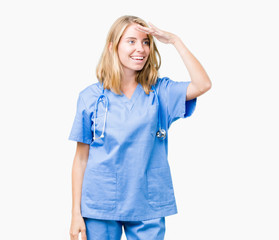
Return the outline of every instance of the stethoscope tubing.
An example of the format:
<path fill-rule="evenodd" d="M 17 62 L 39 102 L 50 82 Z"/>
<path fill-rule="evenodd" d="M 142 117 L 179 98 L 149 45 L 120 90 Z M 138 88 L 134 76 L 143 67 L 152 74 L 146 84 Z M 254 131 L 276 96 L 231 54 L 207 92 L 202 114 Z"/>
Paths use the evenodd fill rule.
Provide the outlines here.
<path fill-rule="evenodd" d="M 99 96 L 95 104 L 94 114 L 93 133 L 93 138 L 94 140 L 102 138 L 104 138 L 105 126 L 107 117 L 108 107 L 109 102 L 107 97 L 104 92 L 104 87 L 102 92 L 103 93 Z M 105 113 L 103 127 L 100 137 L 96 137 L 95 130 L 95 122 L 98 109 L 98 105 L 101 98 L 102 99 L 105 98 Z M 160 112 L 158 109 L 158 115 L 159 129 L 156 133 L 156 136 L 160 139 L 164 140 L 166 137 L 166 131 L 163 129 L 161 129 L 161 123 Z M 159 99 L 156 91 L 154 87 L 152 86 L 151 86 L 156 96 L 157 101 L 158 103 L 158 107 L 160 106 L 159 103 Z M 103 83 L 102 86 L 103 88 Z"/>

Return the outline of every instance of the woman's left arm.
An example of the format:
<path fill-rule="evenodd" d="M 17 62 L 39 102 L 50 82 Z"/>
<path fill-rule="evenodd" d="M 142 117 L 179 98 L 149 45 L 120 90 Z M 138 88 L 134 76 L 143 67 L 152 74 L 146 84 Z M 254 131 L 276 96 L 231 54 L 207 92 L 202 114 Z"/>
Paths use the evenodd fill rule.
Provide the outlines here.
<path fill-rule="evenodd" d="M 191 81 L 187 89 L 187 93 L 186 100 L 190 100 L 195 98 L 205 93 L 211 88 L 212 84 L 206 72 L 202 66 L 199 62 L 187 48 L 182 41 L 178 36 L 172 33 L 164 31 L 159 29 L 149 22 L 150 28 L 148 28 L 138 25 L 138 30 L 152 35 L 161 42 L 169 44 L 173 44 L 179 53 L 188 71 L 191 78 Z"/>

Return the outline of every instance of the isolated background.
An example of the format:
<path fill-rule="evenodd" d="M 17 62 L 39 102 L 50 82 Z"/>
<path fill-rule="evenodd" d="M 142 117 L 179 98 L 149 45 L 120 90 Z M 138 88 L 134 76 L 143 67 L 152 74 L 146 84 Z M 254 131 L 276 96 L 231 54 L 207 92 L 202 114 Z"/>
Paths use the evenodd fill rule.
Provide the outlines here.
<path fill-rule="evenodd" d="M 164 30 L 177 34 L 206 70 L 213 84 L 210 91 L 198 98 L 196 110 L 190 118 L 177 120 L 171 127 L 169 134 L 169 157 L 179 214 L 166 217 L 166 240 L 180 239 L 199 240 L 212 239 L 216 240 L 279 239 L 279 200 L 278 185 L 279 181 L 278 126 L 278 41 L 278 9 L 275 1 L 203 1 L 199 0 L 183 1 L 88 1 L 55 0 L 41 1 L 36 0 L 16 1 L 0 1 L 0 63 L 1 151 L 0 176 L 1 202 L 0 206 L 1 226 L 1 239 L 69 239 L 69 230 L 71 218 L 71 168 L 77 143 L 67 140 L 74 118 L 78 93 L 87 86 L 97 81 L 95 74 L 95 68 L 103 49 L 107 33 L 112 23 L 119 17 L 126 14 L 139 16 Z M 180 57 L 174 47 L 156 41 L 162 57 L 160 76 L 167 76 L 176 81 L 189 81 L 190 77 Z"/>

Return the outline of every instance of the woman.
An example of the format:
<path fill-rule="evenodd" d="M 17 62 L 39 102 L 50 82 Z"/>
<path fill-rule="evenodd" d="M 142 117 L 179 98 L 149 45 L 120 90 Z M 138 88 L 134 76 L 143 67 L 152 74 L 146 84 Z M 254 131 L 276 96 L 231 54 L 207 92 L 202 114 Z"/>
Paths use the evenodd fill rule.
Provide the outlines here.
<path fill-rule="evenodd" d="M 165 217 L 177 213 L 176 204 L 169 165 L 167 160 L 168 130 L 171 124 L 179 118 L 189 117 L 195 109 L 197 97 L 208 91 L 211 87 L 211 82 L 204 69 L 183 43 L 177 35 L 161 30 L 150 23 L 150 27 L 140 18 L 133 16 L 122 16 L 113 24 L 108 34 L 105 47 L 96 71 L 98 82 L 91 85 L 80 92 L 77 105 L 77 111 L 69 139 L 78 142 L 72 170 L 72 185 L 73 195 L 72 219 L 70 231 L 71 240 L 77 240 L 80 231 L 83 239 L 98 239 L 102 240 L 111 239 L 120 240 L 123 226 L 128 240 L 135 239 L 164 239 L 165 231 Z M 191 76 L 191 82 L 176 82 L 167 78 L 158 78 L 158 72 L 161 62 L 160 56 L 155 43 L 153 37 L 164 43 L 173 44 L 182 58 Z"/>

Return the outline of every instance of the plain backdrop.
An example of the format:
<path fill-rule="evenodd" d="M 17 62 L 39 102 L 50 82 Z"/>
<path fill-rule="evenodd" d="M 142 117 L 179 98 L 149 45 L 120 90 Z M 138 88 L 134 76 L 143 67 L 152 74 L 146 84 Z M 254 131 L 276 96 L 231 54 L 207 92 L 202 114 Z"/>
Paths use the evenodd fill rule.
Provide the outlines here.
<path fill-rule="evenodd" d="M 68 239 L 71 220 L 71 169 L 77 143 L 68 139 L 74 118 L 78 93 L 87 86 L 96 82 L 95 69 L 103 49 L 108 31 L 113 22 L 122 15 L 136 15 L 164 30 L 177 34 L 206 70 L 212 82 L 212 89 L 198 98 L 196 109 L 191 117 L 177 120 L 171 127 L 169 133 L 169 159 L 178 209 L 178 214 L 166 217 L 166 240 L 212 240 L 279 240 L 279 203 L 278 104 L 278 59 L 279 47 L 278 25 L 279 19 L 276 1 L 225 1 L 179 0 L 165 1 L 116 1 L 28 0 L 24 1 L 13 0 L 0 2 L 0 74 L 1 122 L 0 127 L 1 139 L 0 190 L 1 239 L 38 239 L 42 240 L 57 239 Z M 182 60 L 174 47 L 156 41 L 162 58 L 160 77 L 166 76 L 176 81 L 187 81 L 191 80 Z"/>

